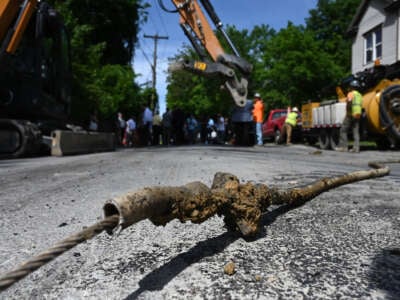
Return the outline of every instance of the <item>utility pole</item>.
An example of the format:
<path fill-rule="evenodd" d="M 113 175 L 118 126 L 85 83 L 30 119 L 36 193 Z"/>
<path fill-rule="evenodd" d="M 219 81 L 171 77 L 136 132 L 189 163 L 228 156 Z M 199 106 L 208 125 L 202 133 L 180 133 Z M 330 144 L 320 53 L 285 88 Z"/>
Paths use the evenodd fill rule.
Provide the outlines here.
<path fill-rule="evenodd" d="M 153 91 L 152 96 L 150 107 L 153 108 L 158 108 L 158 102 L 157 104 L 153 103 L 155 102 L 156 94 L 155 96 L 156 90 L 156 76 L 157 56 L 157 50 L 158 40 L 163 39 L 168 39 L 168 36 L 159 36 L 158 34 L 154 35 L 148 35 L 144 34 L 145 39 L 146 38 L 150 38 L 154 40 L 154 45 L 153 60 L 153 64 L 151 65 L 153 78 L 152 81 L 152 87 Z"/>

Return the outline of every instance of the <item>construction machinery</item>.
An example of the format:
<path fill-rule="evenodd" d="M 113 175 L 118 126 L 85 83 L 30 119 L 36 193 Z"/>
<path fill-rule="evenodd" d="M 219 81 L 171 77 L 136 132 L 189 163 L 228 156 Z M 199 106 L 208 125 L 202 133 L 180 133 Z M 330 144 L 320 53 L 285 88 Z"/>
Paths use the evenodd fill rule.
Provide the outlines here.
<path fill-rule="evenodd" d="M 61 16 L 45 1 L 31 0 L 0 0 L 0 157 L 12 158 L 40 153 L 46 150 L 56 149 L 56 155 L 73 154 L 110 150 L 114 149 L 110 137 L 101 133 L 91 133 L 81 130 L 79 126 L 70 125 L 69 119 L 71 102 L 71 88 L 72 76 L 70 56 L 69 38 Z M 63 134 L 63 129 L 69 132 Z"/>
<path fill-rule="evenodd" d="M 248 77 L 252 70 L 252 65 L 240 56 L 238 51 L 224 29 L 223 24 L 216 13 L 210 1 L 206 0 L 171 0 L 177 9 L 172 12 L 178 12 L 180 16 L 180 25 L 183 31 L 188 38 L 201 60 L 199 61 L 180 61 L 174 65 L 174 69 L 184 69 L 194 73 L 207 76 L 214 75 L 221 77 L 225 80 L 224 85 L 231 95 L 234 101 L 237 106 L 243 107 L 247 104 L 248 84 Z M 202 7 L 206 11 L 209 17 L 214 24 L 216 29 L 220 32 L 229 46 L 231 53 L 227 53 L 222 46 L 211 25 L 203 12 Z M 161 1 L 160 4 L 166 10 Z"/>
<path fill-rule="evenodd" d="M 378 63 L 373 67 L 353 75 L 343 80 L 340 85 L 336 88 L 338 99 L 329 101 L 307 103 L 302 106 L 302 129 L 304 138 L 312 144 L 318 141 L 321 149 L 333 149 L 338 146 L 340 129 L 346 113 L 346 96 L 345 92 L 350 82 L 355 79 L 359 82 L 359 90 L 363 96 L 362 106 L 363 110 L 360 129 L 360 136 L 362 140 L 366 140 L 375 141 L 378 148 L 381 149 L 396 148 L 400 146 L 400 62 L 390 65 L 382 65 Z"/>
<path fill-rule="evenodd" d="M 46 3 L 35 0 L 2 0 L 0 4 L 0 133 L 0 156 L 17 157 L 31 153 L 37 153 L 45 144 L 50 142 L 50 138 L 44 138 L 44 136 L 50 137 L 52 129 L 65 129 L 70 107 L 71 95 L 71 76 L 69 41 L 62 19 L 57 12 Z"/>
<path fill-rule="evenodd" d="M 254 144 L 254 133 L 252 111 L 252 104 L 248 97 L 248 78 L 252 71 L 253 67 L 250 63 L 240 56 L 240 54 L 224 29 L 223 24 L 218 16 L 209 0 L 171 0 L 176 8 L 175 10 L 170 10 L 166 9 L 161 0 L 159 0 L 161 7 L 168 12 L 180 13 L 180 25 L 199 57 L 200 61 L 190 61 L 188 60 L 176 62 L 170 66 L 170 71 L 179 70 L 186 70 L 190 72 L 204 76 L 216 76 L 224 80 L 224 87 L 230 94 L 235 104 L 234 111 L 231 119 L 233 124 L 236 145 L 250 146 Z M 204 8 L 209 18 L 220 33 L 228 46 L 230 54 L 223 48 L 212 26 L 203 11 Z"/>

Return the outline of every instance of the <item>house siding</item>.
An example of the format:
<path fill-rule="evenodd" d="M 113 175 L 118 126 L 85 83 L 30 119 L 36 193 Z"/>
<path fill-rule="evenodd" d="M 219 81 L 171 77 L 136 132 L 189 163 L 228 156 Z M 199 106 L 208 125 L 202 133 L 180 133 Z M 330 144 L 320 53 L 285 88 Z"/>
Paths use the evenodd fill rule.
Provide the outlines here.
<path fill-rule="evenodd" d="M 397 61 L 400 61 L 400 8 L 397 12 L 397 31 L 396 35 L 397 45 Z"/>
<path fill-rule="evenodd" d="M 373 62 L 364 65 L 364 34 L 382 24 L 382 53 L 381 64 L 391 64 L 400 60 L 399 29 L 400 31 L 399 18 L 399 10 L 388 12 L 384 10 L 385 5 L 382 1 L 376 0 L 372 0 L 361 19 L 358 25 L 357 35 L 354 37 L 352 47 L 352 73 L 354 74 L 365 69 L 373 66 Z"/>

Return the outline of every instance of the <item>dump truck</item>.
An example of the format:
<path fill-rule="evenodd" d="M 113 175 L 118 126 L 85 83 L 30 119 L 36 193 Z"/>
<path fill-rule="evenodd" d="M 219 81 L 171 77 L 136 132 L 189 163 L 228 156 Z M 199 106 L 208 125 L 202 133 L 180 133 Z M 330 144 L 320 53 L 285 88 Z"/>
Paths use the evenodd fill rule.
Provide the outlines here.
<path fill-rule="evenodd" d="M 346 114 L 346 96 L 344 92 L 347 88 L 349 83 L 355 79 L 360 83 L 360 91 L 363 96 L 362 107 L 363 111 L 360 124 L 360 136 L 362 140 L 374 141 L 379 149 L 399 148 L 400 144 L 400 62 L 390 65 L 377 65 L 344 79 L 336 89 L 337 95 L 337 99 L 323 101 L 321 102 L 310 102 L 302 105 L 302 133 L 305 140 L 311 144 L 318 142 L 321 149 L 333 149 L 338 146 L 341 126 Z"/>

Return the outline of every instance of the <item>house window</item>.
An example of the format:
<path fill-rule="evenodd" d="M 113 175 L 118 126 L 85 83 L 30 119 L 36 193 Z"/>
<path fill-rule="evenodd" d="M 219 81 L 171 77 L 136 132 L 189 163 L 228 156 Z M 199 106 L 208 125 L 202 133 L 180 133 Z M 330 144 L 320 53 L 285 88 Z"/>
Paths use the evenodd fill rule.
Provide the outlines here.
<path fill-rule="evenodd" d="M 382 54 L 382 27 L 378 26 L 364 35 L 364 64 L 367 64 L 375 61 L 376 59 L 381 58 Z"/>

